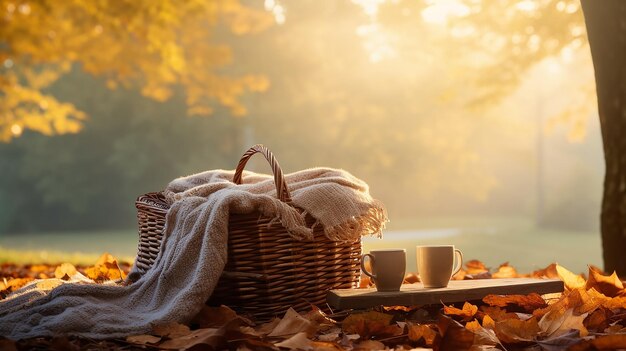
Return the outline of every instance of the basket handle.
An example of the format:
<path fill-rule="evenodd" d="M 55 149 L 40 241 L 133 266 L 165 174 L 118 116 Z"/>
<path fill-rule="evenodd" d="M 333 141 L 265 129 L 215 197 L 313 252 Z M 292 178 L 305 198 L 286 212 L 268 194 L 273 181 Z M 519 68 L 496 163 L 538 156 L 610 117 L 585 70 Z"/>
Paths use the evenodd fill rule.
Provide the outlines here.
<path fill-rule="evenodd" d="M 238 164 L 233 178 L 233 182 L 238 185 L 242 184 L 242 174 L 246 164 L 252 155 L 258 153 L 262 153 L 271 166 L 277 191 L 277 197 L 283 202 L 290 203 L 291 199 L 288 191 L 281 167 L 270 150 L 262 144 L 257 144 L 246 151 L 241 158 Z"/>

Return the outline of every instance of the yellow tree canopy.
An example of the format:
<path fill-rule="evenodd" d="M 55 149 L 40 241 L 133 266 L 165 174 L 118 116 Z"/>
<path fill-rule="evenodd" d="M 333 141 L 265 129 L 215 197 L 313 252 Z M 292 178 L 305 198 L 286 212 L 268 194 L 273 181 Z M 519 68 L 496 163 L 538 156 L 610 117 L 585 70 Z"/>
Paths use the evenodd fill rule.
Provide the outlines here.
<path fill-rule="evenodd" d="M 247 7 L 234 0 L 192 0 L 183 2 L 171 0 L 130 0 L 114 1 L 100 0 L 36 1 L 0 0 L 0 141 L 8 141 L 29 129 L 48 135 L 78 132 L 86 115 L 70 103 L 59 101 L 44 90 L 74 66 L 105 79 L 109 87 L 139 88 L 143 95 L 161 101 L 169 98 L 175 85 L 183 86 L 189 115 L 209 115 L 215 103 L 228 107 L 233 115 L 243 115 L 247 112 L 238 99 L 247 91 L 262 91 L 268 88 L 269 82 L 264 76 L 249 74 L 234 77 L 220 74 L 216 71 L 232 62 L 231 48 L 212 42 L 212 35 L 218 26 L 225 26 L 236 35 L 258 32 L 272 24 L 274 18 L 266 12 Z"/>

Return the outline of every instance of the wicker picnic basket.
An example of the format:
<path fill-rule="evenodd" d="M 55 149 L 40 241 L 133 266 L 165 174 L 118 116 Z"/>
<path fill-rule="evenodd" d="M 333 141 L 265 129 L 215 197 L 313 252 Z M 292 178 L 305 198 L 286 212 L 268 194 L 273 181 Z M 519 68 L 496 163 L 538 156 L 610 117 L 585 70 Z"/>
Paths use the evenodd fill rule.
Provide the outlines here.
<path fill-rule="evenodd" d="M 325 237 L 322 226 L 314 226 L 314 240 L 294 240 L 282 225 L 256 214 L 231 214 L 229 221 L 228 246 L 228 260 L 215 290 L 207 303 L 211 305 L 227 305 L 239 313 L 249 315 L 260 321 L 281 315 L 291 307 L 299 311 L 308 310 L 311 304 L 324 307 L 327 290 L 357 287 L 360 270 L 361 241 L 347 242 L 333 241 Z M 136 266 L 141 273 L 150 268 L 159 252 L 166 215 L 169 205 L 162 193 L 150 193 L 139 197 L 136 202 L 139 226 L 139 242 Z M 278 198 L 285 203 L 292 204 L 281 168 L 271 152 L 261 144 L 248 149 L 237 165 L 233 180 L 234 184 L 242 184 L 242 173 L 249 158 L 256 153 L 262 153 L 270 164 L 272 169 Z M 306 222 L 309 227 L 316 221 L 307 213 Z"/>

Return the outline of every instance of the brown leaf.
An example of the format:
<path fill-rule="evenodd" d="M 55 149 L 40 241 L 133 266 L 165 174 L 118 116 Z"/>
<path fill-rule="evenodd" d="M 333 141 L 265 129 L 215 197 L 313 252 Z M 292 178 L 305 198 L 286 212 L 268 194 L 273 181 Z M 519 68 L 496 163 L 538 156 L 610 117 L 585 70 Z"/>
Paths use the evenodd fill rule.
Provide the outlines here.
<path fill-rule="evenodd" d="M 326 342 L 337 341 L 340 339 L 341 330 L 340 328 L 336 328 L 325 333 L 317 336 L 317 340 Z"/>
<path fill-rule="evenodd" d="M 469 261 L 465 263 L 466 268 L 467 266 L 466 273 L 469 274 L 474 275 L 481 274 L 487 272 L 489 272 L 489 268 L 486 267 L 483 262 L 474 259 Z"/>
<path fill-rule="evenodd" d="M 577 275 L 557 264 L 555 268 L 557 272 L 558 276 L 564 283 L 566 290 L 572 290 L 585 287 L 586 281 L 582 275 Z"/>
<path fill-rule="evenodd" d="M 570 346 L 574 345 L 580 342 L 581 340 L 580 336 L 577 330 L 571 330 L 568 332 L 560 335 L 547 338 L 535 341 L 540 345 L 542 350 L 547 351 L 560 351 L 565 349 Z"/>
<path fill-rule="evenodd" d="M 532 341 L 539 332 L 540 330 L 536 318 L 533 317 L 527 320 L 511 319 L 507 319 L 496 322 L 495 327 L 495 333 L 499 340 L 506 343 L 515 343 Z"/>
<path fill-rule="evenodd" d="M 597 308 L 603 304 L 608 302 L 611 299 L 604 295 L 594 289 L 587 290 L 581 289 L 577 289 L 569 294 L 567 298 L 569 301 L 569 305 L 575 309 L 574 311 L 576 314 L 589 313 L 593 311 Z"/>
<path fill-rule="evenodd" d="M 316 306 L 312 306 L 312 307 L 311 311 L 307 312 L 303 317 L 313 322 L 315 322 L 319 324 L 320 325 L 328 325 L 333 326 L 337 325 L 337 322 L 331 318 L 319 308 Z"/>
<path fill-rule="evenodd" d="M 165 349 L 182 350 L 186 350 L 198 345 L 206 345 L 214 349 L 218 349 L 221 345 L 225 345 L 225 339 L 223 335 L 223 329 L 219 328 L 207 328 L 195 330 L 186 335 L 178 336 L 159 344 L 159 348 Z"/>
<path fill-rule="evenodd" d="M 374 340 L 365 340 L 356 345 L 355 349 L 353 350 L 358 351 L 374 351 L 383 350 L 387 349 L 385 345 L 382 342 Z"/>
<path fill-rule="evenodd" d="M 272 332 L 281 321 L 281 319 L 279 318 L 275 318 L 270 321 L 263 324 L 256 328 L 255 327 L 256 332 L 262 335 L 266 335 Z"/>
<path fill-rule="evenodd" d="M 136 335 L 134 336 L 128 336 L 126 339 L 127 342 L 134 344 L 144 345 L 147 344 L 154 344 L 160 341 L 162 337 L 150 335 Z"/>
<path fill-rule="evenodd" d="M 619 324 L 613 324 L 615 325 L 611 325 L 604 330 L 605 333 L 610 334 L 626 334 L 626 328 L 623 326 Z"/>
<path fill-rule="evenodd" d="M 533 313 L 534 317 L 540 318 L 547 313 L 558 310 L 563 313 L 568 309 L 573 308 L 576 315 L 579 315 L 585 313 L 590 313 L 608 300 L 610 299 L 594 290 L 593 288 L 587 291 L 583 288 L 577 288 L 577 289 L 566 292 L 558 301 L 545 308 L 535 310 Z"/>
<path fill-rule="evenodd" d="M 168 337 L 172 339 L 177 338 L 184 336 L 189 335 L 191 332 L 188 326 L 174 322 L 161 325 L 157 325 L 152 328 L 152 333 L 158 336 L 164 337 Z"/>
<path fill-rule="evenodd" d="M 598 336 L 594 339 L 590 340 L 586 340 L 567 349 L 573 351 L 596 350 L 611 350 L 626 349 L 626 334 L 616 334 L 614 335 Z"/>
<path fill-rule="evenodd" d="M 602 302 L 602 306 L 603 306 L 609 309 L 626 309 L 626 297 L 622 296 L 617 296 L 619 297 L 608 298 L 604 301 Z"/>
<path fill-rule="evenodd" d="M 226 325 L 236 319 L 240 319 L 243 325 L 254 325 L 251 321 L 240 316 L 233 310 L 226 306 L 222 306 L 216 307 L 204 305 L 198 314 L 192 319 L 191 324 L 196 325 L 200 328 L 218 328 Z"/>
<path fill-rule="evenodd" d="M 308 338 L 306 332 L 300 332 L 281 342 L 274 344 L 277 346 L 282 348 L 286 348 L 291 350 L 295 349 L 300 350 L 312 350 L 313 348 L 311 341 Z"/>
<path fill-rule="evenodd" d="M 15 341 L 7 339 L 0 339 L 0 350 L 9 351 L 18 351 Z"/>
<path fill-rule="evenodd" d="M 358 313 L 354 313 L 350 315 L 343 321 L 342 326 L 342 331 L 346 334 L 353 334 L 358 333 L 358 329 L 362 328 L 361 322 L 373 322 L 380 323 L 384 325 L 389 325 L 393 317 L 392 315 L 373 311 L 368 312 Z"/>
<path fill-rule="evenodd" d="M 382 338 L 402 334 L 402 329 L 397 325 L 391 323 L 393 316 L 391 315 L 374 311 L 367 312 L 350 314 L 342 323 L 342 329 L 345 334 L 359 334 L 362 339 L 368 339 L 373 336 L 376 336 Z"/>
<path fill-rule="evenodd" d="M 610 311 L 602 307 L 595 310 L 587 319 L 585 325 L 587 329 L 598 331 L 603 331 L 609 327 L 609 319 Z"/>
<path fill-rule="evenodd" d="M 307 319 L 302 316 L 297 312 L 290 307 L 284 316 L 271 332 L 267 336 L 274 337 L 285 337 L 294 335 L 301 332 L 306 332 L 310 337 L 315 332 L 317 325 L 313 322 Z"/>
<path fill-rule="evenodd" d="M 596 268 L 589 266 L 589 277 L 586 283 L 585 288 L 588 290 L 592 288 L 605 295 L 605 296 L 612 297 L 618 296 L 624 289 L 623 283 L 621 281 L 618 277 L 615 271 L 609 276 L 603 275 L 601 271 Z"/>
<path fill-rule="evenodd" d="M 416 274 L 412 273 L 408 273 L 404 278 L 404 284 L 412 284 L 420 282 L 420 280 L 418 276 Z"/>
<path fill-rule="evenodd" d="M 467 350 L 472 346 L 474 338 L 474 333 L 467 329 L 458 322 L 447 316 L 442 314 L 439 318 L 437 325 L 442 339 L 440 345 L 439 350 L 444 351 L 451 350 Z"/>
<path fill-rule="evenodd" d="M 483 319 L 488 316 L 494 321 L 504 320 L 505 319 L 520 319 L 516 313 L 508 312 L 504 309 L 500 307 L 496 306 L 488 306 L 482 305 L 479 313 L 484 315 Z"/>
<path fill-rule="evenodd" d="M 586 328 L 583 324 L 583 322 L 587 316 L 587 312 L 581 315 L 574 315 L 574 308 L 569 308 L 568 310 L 562 311 L 558 309 L 553 310 L 545 314 L 538 323 L 540 329 L 542 334 L 549 337 L 556 337 L 568 333 L 571 329 L 578 330 L 581 337 L 587 336 L 588 332 Z"/>
<path fill-rule="evenodd" d="M 453 306 L 444 306 L 443 310 L 445 314 L 450 315 L 454 315 L 462 317 L 464 320 L 468 320 L 472 319 L 477 312 L 478 311 L 478 307 L 467 302 L 465 302 L 461 310 Z"/>
<path fill-rule="evenodd" d="M 497 337 L 493 329 L 489 329 L 482 326 L 480 324 L 477 320 L 473 320 L 475 321 L 468 322 L 465 327 L 469 330 L 474 333 L 474 339 L 472 347 L 483 346 L 494 346 L 500 344 L 500 342 Z"/>
<path fill-rule="evenodd" d="M 323 341 L 312 341 L 311 344 L 312 348 L 317 351 L 343 351 L 344 349 L 342 348 L 337 344 L 333 342 Z"/>
<path fill-rule="evenodd" d="M 270 342 L 259 339 L 251 338 L 244 338 L 237 340 L 228 339 L 228 345 L 231 350 L 235 349 L 238 351 L 279 351 L 280 349 Z"/>
<path fill-rule="evenodd" d="M 425 346 L 432 347 L 435 339 L 437 336 L 439 334 L 428 325 L 424 324 L 416 324 L 408 323 L 408 334 L 409 340 L 416 342 L 423 339 Z"/>
<path fill-rule="evenodd" d="M 461 269 L 458 272 L 453 275 L 451 279 L 454 280 L 464 280 L 466 279 L 467 273 L 465 270 Z"/>
<path fill-rule="evenodd" d="M 359 288 L 363 288 L 362 289 L 371 287 L 373 284 L 369 276 L 363 275 L 361 275 L 359 282 Z"/>
<path fill-rule="evenodd" d="M 53 337 L 51 341 L 50 342 L 49 349 L 53 351 L 79 351 L 80 347 L 73 342 L 68 339 L 69 338 L 65 336 L 62 336 L 58 337 Z"/>
<path fill-rule="evenodd" d="M 537 270 L 535 270 L 531 275 L 531 277 L 536 278 L 545 278 L 554 279 L 559 278 L 559 276 L 556 268 L 558 264 L 554 263 L 553 263 L 543 269 Z"/>
<path fill-rule="evenodd" d="M 405 306 L 396 305 L 392 306 L 383 306 L 383 310 L 386 312 L 400 311 L 405 312 L 412 312 L 417 310 L 422 306 Z"/>
<path fill-rule="evenodd" d="M 518 277 L 518 273 L 514 267 L 510 266 L 508 262 L 506 262 L 499 266 L 498 271 L 497 271 L 491 275 L 493 276 L 491 277 L 499 279 L 504 278 L 514 278 Z"/>
<path fill-rule="evenodd" d="M 547 305 L 544 299 L 539 295 L 535 293 L 532 293 L 528 295 L 488 295 L 483 298 L 483 302 L 492 306 L 503 307 L 513 307 L 517 306 L 521 307 L 524 311 L 528 312 L 532 312 L 537 309 L 546 307 Z"/>

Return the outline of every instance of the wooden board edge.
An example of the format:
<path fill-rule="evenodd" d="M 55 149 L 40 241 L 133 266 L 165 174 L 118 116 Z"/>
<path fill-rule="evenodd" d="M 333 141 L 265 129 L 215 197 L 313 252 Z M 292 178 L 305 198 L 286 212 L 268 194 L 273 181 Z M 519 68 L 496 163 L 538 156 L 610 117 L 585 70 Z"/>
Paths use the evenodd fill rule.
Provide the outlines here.
<path fill-rule="evenodd" d="M 442 303 L 444 299 L 446 303 L 462 302 L 464 301 L 479 300 L 491 293 L 488 291 L 494 288 L 488 286 L 475 288 L 468 292 L 463 296 L 457 296 L 459 291 L 439 291 L 437 295 L 434 294 L 430 296 L 425 294 L 404 294 L 393 297 L 394 303 L 389 305 L 402 305 L 406 306 L 434 304 Z M 375 291 L 367 291 L 362 295 L 352 296 L 348 298 L 338 295 L 336 290 L 331 290 L 327 292 L 327 303 L 333 308 L 340 310 L 366 308 L 381 305 L 387 305 L 384 300 L 391 298 L 388 296 L 375 297 Z M 511 286 L 511 292 L 501 292 L 495 293 L 501 295 L 508 295 L 517 294 L 526 295 L 532 293 L 542 294 L 555 293 L 564 291 L 564 285 L 563 281 L 554 279 L 549 280 L 530 282 L 526 284 Z M 363 300 L 371 301 L 372 299 L 376 302 L 371 303 L 367 303 Z M 441 295 L 447 296 L 443 299 Z"/>

